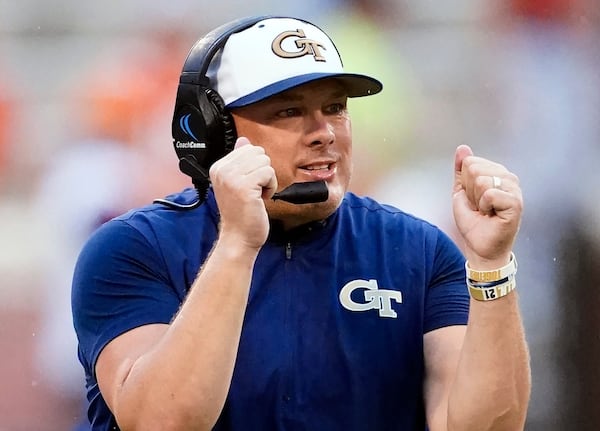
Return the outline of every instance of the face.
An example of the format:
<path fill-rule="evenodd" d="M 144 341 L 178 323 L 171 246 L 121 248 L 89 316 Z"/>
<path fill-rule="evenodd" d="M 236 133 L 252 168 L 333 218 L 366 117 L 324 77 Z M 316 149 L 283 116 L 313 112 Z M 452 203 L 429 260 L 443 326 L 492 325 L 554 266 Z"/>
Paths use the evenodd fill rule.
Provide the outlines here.
<path fill-rule="evenodd" d="M 278 192 L 295 182 L 326 180 L 330 196 L 326 202 L 300 205 L 279 201 L 267 200 L 265 204 L 271 219 L 282 221 L 285 228 L 289 228 L 312 221 L 324 219 L 333 213 L 340 204 L 348 187 L 352 170 L 352 155 L 351 124 L 347 109 L 347 97 L 343 86 L 334 79 L 326 79 L 303 85 L 251 105 L 233 110 L 233 115 L 238 135 L 247 137 L 252 144 L 264 147 L 278 178 Z"/>

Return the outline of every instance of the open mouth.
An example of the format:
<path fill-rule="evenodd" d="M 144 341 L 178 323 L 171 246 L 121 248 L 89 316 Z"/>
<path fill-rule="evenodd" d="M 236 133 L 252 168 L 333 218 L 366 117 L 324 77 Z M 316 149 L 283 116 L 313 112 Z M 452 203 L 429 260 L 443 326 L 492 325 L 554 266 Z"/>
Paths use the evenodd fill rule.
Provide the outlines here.
<path fill-rule="evenodd" d="M 327 171 L 331 169 L 332 164 L 328 163 L 324 163 L 322 164 L 306 166 L 303 166 L 300 168 L 306 170 L 311 171 Z"/>
<path fill-rule="evenodd" d="M 334 176 L 336 172 L 336 162 L 318 162 L 302 166 L 299 167 L 300 171 L 304 173 L 305 180 L 312 181 L 324 180 L 327 181 L 331 180 Z"/>

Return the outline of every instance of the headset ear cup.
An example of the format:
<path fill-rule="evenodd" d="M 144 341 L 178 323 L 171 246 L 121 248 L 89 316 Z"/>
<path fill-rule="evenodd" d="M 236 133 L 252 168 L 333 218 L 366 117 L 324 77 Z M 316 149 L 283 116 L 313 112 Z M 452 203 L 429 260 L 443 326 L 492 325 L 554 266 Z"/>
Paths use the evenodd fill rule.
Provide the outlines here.
<path fill-rule="evenodd" d="M 234 121 L 230 113 L 226 111 L 223 100 L 217 92 L 205 86 L 186 84 L 180 84 L 172 127 L 173 142 L 176 153 L 180 161 L 190 155 L 207 173 L 214 162 L 233 150 L 237 136 Z M 190 175 L 189 171 L 185 171 L 186 175 Z"/>
<path fill-rule="evenodd" d="M 175 110 L 172 125 L 172 132 L 174 148 L 179 160 L 188 156 L 193 156 L 199 164 L 204 165 L 204 161 L 208 157 L 207 138 L 206 134 L 207 126 L 203 115 L 199 108 L 198 98 L 199 94 L 198 85 L 180 84 L 178 90 Z"/>
<path fill-rule="evenodd" d="M 225 107 L 224 101 L 217 92 L 209 88 L 205 88 L 205 92 L 208 98 L 212 103 L 215 108 L 215 115 L 219 118 L 222 128 L 223 146 L 217 157 L 217 159 L 224 156 L 233 150 L 237 139 L 237 133 L 234 120 L 230 112 Z"/>
<path fill-rule="evenodd" d="M 217 160 L 223 157 L 226 153 L 224 132 L 225 134 L 225 125 L 223 121 L 224 104 L 220 96 L 213 90 L 207 87 L 200 86 L 198 90 L 198 95 L 197 99 L 199 109 L 202 115 L 205 126 L 204 134 L 206 147 L 208 151 L 202 166 L 208 171 L 213 163 Z"/>
<path fill-rule="evenodd" d="M 225 155 L 234 150 L 235 145 L 237 138 L 237 132 L 234 120 L 232 116 L 229 112 L 225 111 L 222 119 L 224 126 L 225 130 L 224 131 L 224 140 Z"/>

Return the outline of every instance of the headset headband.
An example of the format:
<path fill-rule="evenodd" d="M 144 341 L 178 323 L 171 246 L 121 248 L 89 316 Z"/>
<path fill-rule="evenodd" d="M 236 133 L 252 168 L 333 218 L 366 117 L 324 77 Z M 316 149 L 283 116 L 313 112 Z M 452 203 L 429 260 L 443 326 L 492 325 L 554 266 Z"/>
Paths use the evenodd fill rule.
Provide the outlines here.
<path fill-rule="evenodd" d="M 231 22 L 224 24 L 213 30 L 196 42 L 190 51 L 184 64 L 180 78 L 180 83 L 184 83 L 209 86 L 208 79 L 206 75 L 211 62 L 216 53 L 223 47 L 231 35 L 244 30 L 265 19 L 274 18 L 279 17 L 272 15 L 266 15 L 241 18 Z"/>

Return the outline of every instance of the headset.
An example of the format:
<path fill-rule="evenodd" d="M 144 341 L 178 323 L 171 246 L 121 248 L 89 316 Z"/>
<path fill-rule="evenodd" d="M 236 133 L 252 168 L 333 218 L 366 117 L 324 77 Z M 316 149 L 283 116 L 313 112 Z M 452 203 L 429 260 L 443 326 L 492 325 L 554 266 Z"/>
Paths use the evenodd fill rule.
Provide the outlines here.
<path fill-rule="evenodd" d="M 263 15 L 241 18 L 221 25 L 196 42 L 189 52 L 180 75 L 172 124 L 173 145 L 178 158 L 180 171 L 189 176 L 198 193 L 198 200 L 190 204 L 181 204 L 163 199 L 155 199 L 154 203 L 160 203 L 174 209 L 192 209 L 201 205 L 206 199 L 210 183 L 208 171 L 213 163 L 233 150 L 237 138 L 237 134 L 233 118 L 226 108 L 222 98 L 215 89 L 211 88 L 207 73 L 211 62 L 215 56 L 225 45 L 230 36 L 246 29 L 263 20 L 271 18 L 285 18 L 277 15 Z M 295 203 L 302 203 L 302 199 L 309 199 L 305 202 L 317 202 L 327 199 L 327 190 L 324 184 L 317 185 L 316 189 L 304 183 L 302 193 L 307 198 L 297 197 L 296 187 L 284 194 L 277 194 L 273 199 L 280 199 Z"/>
<path fill-rule="evenodd" d="M 161 203 L 175 209 L 192 209 L 202 204 L 206 198 L 210 182 L 208 172 L 211 165 L 234 149 L 237 134 L 232 116 L 225 108 L 224 100 L 211 86 L 207 74 L 212 59 L 224 46 L 231 35 L 244 30 L 265 19 L 275 17 L 270 15 L 241 18 L 222 25 L 197 41 L 188 53 L 179 80 L 172 124 L 173 145 L 178 158 L 180 171 L 189 176 L 198 192 L 198 200 L 192 204 L 184 205 L 157 198 L 154 202 Z"/>

